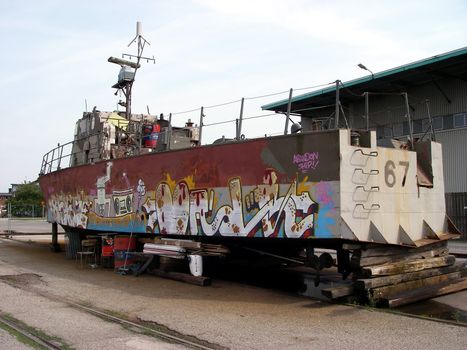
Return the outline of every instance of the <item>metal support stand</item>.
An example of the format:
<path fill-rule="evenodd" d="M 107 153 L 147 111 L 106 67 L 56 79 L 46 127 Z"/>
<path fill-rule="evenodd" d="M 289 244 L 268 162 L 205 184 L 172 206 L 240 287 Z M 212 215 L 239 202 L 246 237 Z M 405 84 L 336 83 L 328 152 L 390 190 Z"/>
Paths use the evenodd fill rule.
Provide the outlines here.
<path fill-rule="evenodd" d="M 53 252 L 60 252 L 60 247 L 58 243 L 58 224 L 56 223 L 52 223 L 52 242 L 50 248 Z"/>

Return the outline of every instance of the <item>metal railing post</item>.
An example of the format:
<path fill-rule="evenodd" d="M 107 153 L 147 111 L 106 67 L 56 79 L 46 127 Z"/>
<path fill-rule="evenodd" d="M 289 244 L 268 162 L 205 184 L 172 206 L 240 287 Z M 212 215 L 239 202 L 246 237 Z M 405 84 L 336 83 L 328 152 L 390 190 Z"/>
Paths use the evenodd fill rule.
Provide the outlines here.
<path fill-rule="evenodd" d="M 367 92 L 365 92 L 365 107 L 366 125 L 366 129 L 368 132 L 369 128 L 369 93 Z"/>
<path fill-rule="evenodd" d="M 49 164 L 49 172 L 48 170 L 49 174 L 52 170 L 53 160 L 54 162 L 55 147 L 52 151 L 51 160 Z"/>
<path fill-rule="evenodd" d="M 285 127 L 284 131 L 284 135 L 287 135 L 288 133 L 289 118 L 291 110 L 291 102 L 293 93 L 293 89 L 291 88 L 289 92 L 289 96 L 287 108 L 286 117 Z"/>
<path fill-rule="evenodd" d="M 60 170 L 61 169 L 60 164 L 61 166 L 61 162 L 63 151 L 63 146 L 60 146 L 60 143 L 58 143 L 58 150 L 59 148 L 58 152 L 59 154 L 58 159 L 57 170 Z"/>
<path fill-rule="evenodd" d="M 427 111 L 427 113 L 429 121 L 430 126 L 431 138 L 432 141 L 436 141 L 436 139 L 435 132 L 433 127 L 433 123 L 430 111 L 430 103 L 429 99 L 427 99 L 425 100 Z"/>
<path fill-rule="evenodd" d="M 199 146 L 201 146 L 202 138 L 203 121 L 204 115 L 204 107 L 202 106 L 200 110 L 200 114 L 199 131 Z"/>
<path fill-rule="evenodd" d="M 170 150 L 170 145 L 172 133 L 172 113 L 169 113 L 169 124 L 167 132 L 167 150 Z"/>
<path fill-rule="evenodd" d="M 335 109 L 335 129 L 338 129 L 339 127 L 339 122 L 340 104 L 340 89 L 339 91 L 340 85 L 340 80 L 337 80 L 335 81 L 336 85 L 336 90 Z"/>
<path fill-rule="evenodd" d="M 244 103 L 244 98 L 241 99 L 241 103 L 239 119 L 237 119 L 237 124 L 236 137 L 237 141 L 240 140 L 241 136 L 242 124 L 243 117 Z"/>
<path fill-rule="evenodd" d="M 404 96 L 406 109 L 409 127 L 409 133 L 411 145 L 412 150 L 414 145 L 413 134 L 413 127 L 410 113 L 410 109 L 407 92 L 406 92 L 402 94 Z"/>

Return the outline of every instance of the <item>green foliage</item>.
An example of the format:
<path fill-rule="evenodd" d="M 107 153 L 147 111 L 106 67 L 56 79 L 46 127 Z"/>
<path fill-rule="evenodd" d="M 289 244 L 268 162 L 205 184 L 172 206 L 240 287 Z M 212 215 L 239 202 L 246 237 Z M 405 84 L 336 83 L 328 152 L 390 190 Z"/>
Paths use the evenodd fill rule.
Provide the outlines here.
<path fill-rule="evenodd" d="M 38 216 L 42 215 L 42 209 L 44 198 L 41 190 L 37 182 L 31 182 L 18 185 L 17 189 L 14 195 L 8 202 L 11 206 L 11 210 L 12 216 L 17 216 L 21 217 L 30 216 Z"/>

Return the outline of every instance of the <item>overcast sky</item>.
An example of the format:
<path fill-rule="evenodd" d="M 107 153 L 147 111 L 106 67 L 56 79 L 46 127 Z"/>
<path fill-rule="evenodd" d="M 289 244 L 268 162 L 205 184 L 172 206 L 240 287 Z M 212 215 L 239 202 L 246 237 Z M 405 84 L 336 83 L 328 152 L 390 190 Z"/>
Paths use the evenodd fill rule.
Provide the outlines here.
<path fill-rule="evenodd" d="M 94 105 L 101 110 L 115 110 L 118 99 L 110 87 L 116 81 L 119 67 L 106 62 L 109 56 L 120 56 L 122 52 L 134 53 L 135 47 L 126 47 L 135 35 L 136 21 L 143 23 L 143 36 L 152 44 L 144 49 L 147 56 L 155 56 L 157 64 L 145 64 L 138 74 L 134 89 L 133 112 L 174 113 L 260 95 L 329 83 L 338 79 L 345 81 L 369 74 L 356 66 L 361 62 L 375 72 L 388 69 L 459 48 L 467 45 L 467 0 L 379 1 L 249 0 L 93 1 L 22 1 L 0 0 L 0 79 L 1 83 L 0 192 L 6 192 L 12 183 L 35 180 L 40 169 L 42 155 L 60 143 L 72 140 L 75 123 L 85 109 L 85 100 L 90 111 Z M 275 116 L 245 123 L 244 133 L 249 138 L 283 130 L 283 117 Z M 225 107 L 206 109 L 206 123 L 236 119 L 240 105 L 236 103 Z M 207 127 L 203 132 L 205 141 L 210 142 L 223 135 L 233 137 L 234 124 Z M 258 106 L 288 97 L 286 93 L 272 97 L 246 101 L 246 111 L 249 116 L 263 114 Z M 199 111 L 174 116 L 175 124 L 183 124 L 189 117 L 198 123 Z"/>

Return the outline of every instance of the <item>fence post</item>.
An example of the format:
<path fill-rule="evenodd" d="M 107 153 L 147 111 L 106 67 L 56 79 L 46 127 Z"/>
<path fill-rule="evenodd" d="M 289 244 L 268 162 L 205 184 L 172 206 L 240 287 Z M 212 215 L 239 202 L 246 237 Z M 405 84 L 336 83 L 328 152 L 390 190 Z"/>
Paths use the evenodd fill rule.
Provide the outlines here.
<path fill-rule="evenodd" d="M 11 215 L 12 217 L 11 208 L 11 204 L 12 203 L 8 202 L 7 209 L 8 223 L 7 228 L 7 232 L 10 236 L 11 234 Z"/>

